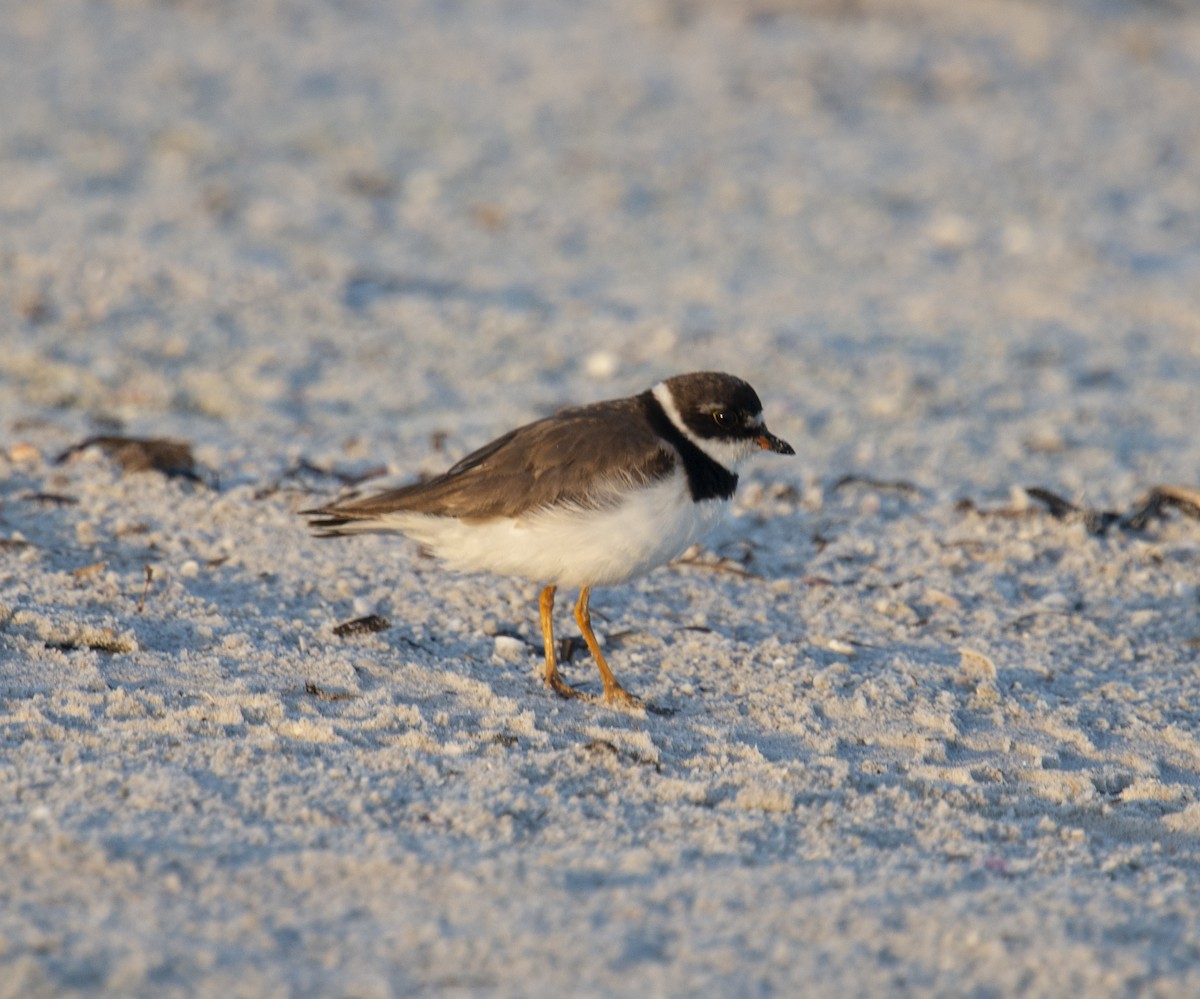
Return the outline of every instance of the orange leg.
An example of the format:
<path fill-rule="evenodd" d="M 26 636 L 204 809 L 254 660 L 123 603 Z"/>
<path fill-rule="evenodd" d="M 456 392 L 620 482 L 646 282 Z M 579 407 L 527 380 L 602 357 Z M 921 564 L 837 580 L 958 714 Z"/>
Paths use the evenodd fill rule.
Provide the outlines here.
<path fill-rule="evenodd" d="M 557 670 L 553 631 L 553 610 L 556 587 L 552 585 L 544 588 L 540 595 L 539 602 L 540 616 L 544 642 L 545 658 L 545 683 L 560 696 L 566 698 L 577 696 L 577 692 L 563 681 Z"/>
<path fill-rule="evenodd" d="M 590 588 L 586 586 L 581 589 L 575 608 L 575 617 L 584 639 L 599 669 L 604 686 L 604 701 L 609 704 L 628 707 L 644 707 L 642 701 L 624 689 L 617 680 L 609 667 L 592 630 L 589 610 Z"/>

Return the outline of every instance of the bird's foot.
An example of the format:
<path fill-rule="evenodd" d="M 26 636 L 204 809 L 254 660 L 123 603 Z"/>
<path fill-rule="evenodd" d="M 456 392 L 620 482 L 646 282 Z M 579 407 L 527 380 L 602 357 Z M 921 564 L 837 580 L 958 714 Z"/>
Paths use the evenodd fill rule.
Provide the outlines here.
<path fill-rule="evenodd" d="M 676 709 L 663 707 L 647 702 L 626 690 L 618 684 L 608 688 L 602 696 L 598 696 L 578 690 L 570 686 L 556 672 L 545 678 L 546 685 L 559 696 L 565 699 L 578 699 L 592 703 L 602 704 L 613 709 L 629 711 L 643 711 L 663 717 L 669 717 L 676 714 Z"/>
<path fill-rule="evenodd" d="M 643 711 L 661 716 L 668 717 L 676 713 L 674 709 L 659 707 L 632 694 L 614 681 L 613 685 L 606 688 L 602 701 L 607 706 L 621 710 Z"/>
<path fill-rule="evenodd" d="M 645 704 L 641 699 L 630 693 L 618 684 L 606 688 L 603 698 L 603 703 L 611 707 L 628 710 L 645 710 Z"/>
<path fill-rule="evenodd" d="M 567 684 L 557 673 L 546 676 L 546 685 L 551 689 L 559 696 L 565 699 L 575 698 L 580 696 L 580 692 Z"/>

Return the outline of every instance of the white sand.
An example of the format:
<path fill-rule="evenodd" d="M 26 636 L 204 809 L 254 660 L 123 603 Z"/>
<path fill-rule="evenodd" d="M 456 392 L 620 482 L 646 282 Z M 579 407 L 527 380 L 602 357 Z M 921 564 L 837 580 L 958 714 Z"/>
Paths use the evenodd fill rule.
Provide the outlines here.
<path fill-rule="evenodd" d="M 432 4 L 11 2 L 0 25 L 0 996 L 772 995 L 1200 995 L 1200 523 L 1175 513 L 1139 534 L 1052 520 L 1019 487 L 1044 486 L 1085 504 L 1125 509 L 1157 483 L 1200 485 L 1200 12 L 1191 3 L 1094 1 Z M 733 519 L 705 547 L 751 575 L 684 564 L 594 597 L 617 677 L 676 715 L 638 717 L 553 698 L 540 685 L 535 586 L 445 573 L 402 540 L 311 541 L 295 511 L 338 492 L 336 480 L 294 470 L 301 459 L 353 475 L 383 463 L 400 480 L 437 469 L 491 436 L 567 402 L 636 392 L 668 373 L 699 368 L 735 370 L 760 389 L 771 425 L 800 455 L 756 461 Z M 214 487 L 121 469 L 96 449 L 53 465 L 70 444 L 112 431 L 190 440 Z M 331 626 L 373 612 L 391 629 L 343 641 Z M 1020 517 L 983 517 L 955 508 L 966 497 L 988 510 L 1029 506 Z M 846 474 L 907 481 L 913 491 L 837 482 Z M 597 691 L 594 667 L 580 655 L 566 677 Z"/>

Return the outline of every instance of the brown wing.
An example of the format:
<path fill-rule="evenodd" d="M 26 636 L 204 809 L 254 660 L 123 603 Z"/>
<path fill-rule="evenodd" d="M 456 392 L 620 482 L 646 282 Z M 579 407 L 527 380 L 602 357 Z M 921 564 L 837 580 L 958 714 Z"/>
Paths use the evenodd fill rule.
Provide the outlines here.
<path fill-rule="evenodd" d="M 642 417 L 640 396 L 571 409 L 513 430 L 462 459 L 449 470 L 429 481 L 306 512 L 330 519 L 312 522 L 313 528 L 331 530 L 349 521 L 369 520 L 397 512 L 428 513 L 471 520 L 513 515 L 562 503 L 596 508 L 612 501 L 615 489 L 632 484 L 644 484 L 669 474 L 674 458 Z"/>

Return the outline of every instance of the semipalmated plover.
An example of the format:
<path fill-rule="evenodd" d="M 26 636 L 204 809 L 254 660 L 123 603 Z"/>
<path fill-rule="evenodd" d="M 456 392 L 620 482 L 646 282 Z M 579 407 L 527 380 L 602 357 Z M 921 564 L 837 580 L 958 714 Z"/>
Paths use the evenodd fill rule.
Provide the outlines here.
<path fill-rule="evenodd" d="M 635 396 L 571 408 L 511 431 L 467 456 L 436 478 L 381 493 L 304 511 L 319 538 L 364 533 L 401 533 L 422 543 L 454 569 L 520 576 L 543 585 L 539 603 L 545 654 L 545 683 L 563 698 L 578 694 L 558 674 L 551 616 L 557 587 L 580 587 L 574 616 L 602 677 L 605 703 L 631 707 L 642 705 L 617 682 L 597 642 L 590 623 L 589 603 L 591 587 L 621 583 L 671 561 L 713 528 L 728 509 L 738 482 L 737 468 L 758 449 L 792 455 L 795 450 L 765 427 L 759 396 L 747 382 L 724 373 L 703 372 L 674 376 Z"/>

